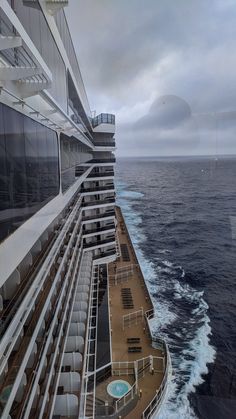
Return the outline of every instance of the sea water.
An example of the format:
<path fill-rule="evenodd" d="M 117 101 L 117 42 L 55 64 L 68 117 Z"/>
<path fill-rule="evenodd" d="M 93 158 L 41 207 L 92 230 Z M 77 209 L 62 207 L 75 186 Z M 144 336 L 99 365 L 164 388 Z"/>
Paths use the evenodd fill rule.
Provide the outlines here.
<path fill-rule="evenodd" d="M 235 401 L 236 389 L 236 259 L 236 159 L 226 157 L 216 158 L 166 158 L 118 159 L 116 171 L 118 203 L 121 207 L 144 275 L 153 299 L 157 315 L 152 322 L 153 333 L 166 339 L 170 349 L 173 367 L 173 377 L 169 388 L 167 400 L 160 412 L 160 419 L 189 419 L 193 418 L 208 419 L 236 419 L 236 405 Z"/>

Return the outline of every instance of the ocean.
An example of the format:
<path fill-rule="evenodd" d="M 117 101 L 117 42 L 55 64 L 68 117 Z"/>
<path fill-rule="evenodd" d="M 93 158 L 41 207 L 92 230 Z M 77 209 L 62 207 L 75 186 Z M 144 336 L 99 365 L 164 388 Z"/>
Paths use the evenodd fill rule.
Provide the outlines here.
<path fill-rule="evenodd" d="M 173 378 L 169 387 L 168 398 L 160 413 L 160 419 L 236 419 L 236 256 L 236 157 L 220 157 L 216 158 L 212 157 L 180 158 L 148 158 L 118 159 L 116 168 L 117 198 L 125 217 L 143 273 L 152 296 L 157 316 L 152 322 L 153 332 L 165 338 L 169 345 L 173 367 Z"/>

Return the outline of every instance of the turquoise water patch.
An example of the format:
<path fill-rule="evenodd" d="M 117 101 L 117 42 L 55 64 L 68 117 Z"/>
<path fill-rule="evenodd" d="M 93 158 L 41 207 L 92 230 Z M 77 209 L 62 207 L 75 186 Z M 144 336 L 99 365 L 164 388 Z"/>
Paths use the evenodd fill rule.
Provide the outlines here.
<path fill-rule="evenodd" d="M 131 388 L 130 384 L 127 382 L 123 380 L 116 380 L 108 384 L 107 389 L 108 394 L 114 398 L 120 398 L 126 394 Z"/>

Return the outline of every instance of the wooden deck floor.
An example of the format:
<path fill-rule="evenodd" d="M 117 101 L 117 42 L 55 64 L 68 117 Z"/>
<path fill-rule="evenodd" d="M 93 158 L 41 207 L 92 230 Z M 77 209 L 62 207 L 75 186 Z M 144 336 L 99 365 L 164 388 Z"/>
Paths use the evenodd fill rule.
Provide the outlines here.
<path fill-rule="evenodd" d="M 148 330 L 144 321 L 139 321 L 138 324 L 123 328 L 123 315 L 139 310 L 142 308 L 144 312 L 153 308 L 139 265 L 123 219 L 120 209 L 116 207 L 116 216 L 118 221 L 117 232 L 120 245 L 125 244 L 128 250 L 130 261 L 124 261 L 122 256 L 115 262 L 108 265 L 109 281 L 109 294 L 111 322 L 112 354 L 112 361 L 132 361 L 146 357 L 151 355 L 159 357 L 163 357 L 164 355 L 161 350 L 152 348 Z M 136 419 L 140 418 L 143 411 L 153 398 L 163 379 L 164 372 L 156 373 L 153 375 L 148 371 L 145 376 L 139 380 L 139 387 L 142 391 L 142 396 L 133 410 L 126 417 L 132 419 Z M 114 277 L 115 273 L 130 265 L 133 265 L 133 274 L 126 279 L 124 283 L 115 284 Z M 121 288 L 130 288 L 134 304 L 134 308 L 128 310 L 123 308 L 121 293 Z M 133 346 L 127 343 L 127 338 L 136 338 L 140 338 L 140 343 L 136 345 L 142 347 L 142 353 L 128 353 L 128 347 Z M 112 378 L 117 379 L 117 377 Z"/>

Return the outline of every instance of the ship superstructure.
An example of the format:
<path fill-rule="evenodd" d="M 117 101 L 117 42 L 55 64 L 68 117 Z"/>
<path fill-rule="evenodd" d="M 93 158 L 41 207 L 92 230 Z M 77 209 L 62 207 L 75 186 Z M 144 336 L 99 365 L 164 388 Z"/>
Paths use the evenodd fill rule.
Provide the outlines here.
<path fill-rule="evenodd" d="M 0 412 L 2 418 L 69 418 L 120 417 L 130 415 L 135 406 L 140 406 L 136 417 L 151 417 L 159 406 L 166 392 L 169 370 L 168 348 L 161 340 L 156 341 L 156 351 L 152 349 L 153 341 L 148 321 L 153 315 L 153 306 L 130 241 L 123 243 L 121 233 L 130 240 L 119 208 L 115 206 L 114 168 L 115 162 L 115 116 L 107 113 L 93 115 L 90 109 L 64 10 L 69 1 L 55 0 L 0 0 L 0 257 Z M 125 309 L 117 305 L 115 312 L 113 302 L 123 288 L 133 289 L 122 285 L 124 281 L 135 281 L 138 274 L 142 281 L 138 305 L 143 298 L 143 307 L 136 308 L 135 301 Z M 104 387 L 118 374 L 129 378 L 131 390 L 119 399 L 110 397 Z M 156 382 L 155 393 L 140 402 L 140 376 L 150 383 Z M 127 328 L 134 332 L 137 325 L 136 333 L 145 335 L 145 357 L 140 344 L 133 345 L 132 336 L 126 336 Z M 125 340 L 118 351 L 113 337 L 117 330 Z M 122 327 L 112 326 L 116 315 Z M 133 258 L 132 263 L 124 259 Z M 127 338 L 131 344 L 127 347 Z"/>

